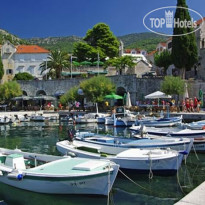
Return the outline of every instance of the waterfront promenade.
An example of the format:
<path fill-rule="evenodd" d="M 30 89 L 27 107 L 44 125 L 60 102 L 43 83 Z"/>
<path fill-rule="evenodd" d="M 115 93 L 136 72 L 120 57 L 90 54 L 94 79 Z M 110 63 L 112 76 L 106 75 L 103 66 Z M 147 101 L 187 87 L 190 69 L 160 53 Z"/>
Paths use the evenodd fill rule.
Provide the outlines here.
<path fill-rule="evenodd" d="M 204 182 L 201 184 L 196 188 L 175 204 L 176 205 L 204 205 L 205 203 L 205 182 Z"/>

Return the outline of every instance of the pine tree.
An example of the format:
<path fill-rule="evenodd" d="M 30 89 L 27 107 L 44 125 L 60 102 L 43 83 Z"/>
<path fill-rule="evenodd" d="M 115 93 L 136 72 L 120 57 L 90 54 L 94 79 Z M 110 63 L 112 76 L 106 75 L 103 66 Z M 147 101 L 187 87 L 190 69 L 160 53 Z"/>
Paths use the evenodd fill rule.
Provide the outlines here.
<path fill-rule="evenodd" d="M 185 71 L 189 71 L 198 60 L 198 56 L 197 49 L 195 33 L 191 33 L 193 30 L 193 28 L 184 27 L 180 28 L 181 27 L 175 27 L 173 33 L 174 35 L 178 35 L 180 36 L 173 36 L 172 45 L 172 57 L 174 65 L 178 68 L 181 69 L 181 76 L 184 80 L 185 76 Z M 186 0 L 178 0 L 177 7 L 175 15 L 175 20 L 179 19 L 179 21 L 185 21 L 183 20 L 191 21 L 191 17 L 190 17 L 188 9 L 180 8 L 178 7 L 183 7 L 188 8 L 186 4 Z M 186 34 L 188 35 L 181 35 L 182 34 Z M 188 34 L 186 33 L 190 33 L 191 34 Z"/>

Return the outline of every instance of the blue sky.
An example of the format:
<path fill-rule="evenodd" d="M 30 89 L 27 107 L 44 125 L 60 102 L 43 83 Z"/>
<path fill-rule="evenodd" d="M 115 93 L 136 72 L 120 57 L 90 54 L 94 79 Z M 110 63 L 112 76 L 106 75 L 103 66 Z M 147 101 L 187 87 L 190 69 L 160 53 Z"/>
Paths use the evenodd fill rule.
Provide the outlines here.
<path fill-rule="evenodd" d="M 119 36 L 131 33 L 147 32 L 148 31 L 143 24 L 143 17 L 152 10 L 160 7 L 169 6 L 175 6 L 178 0 L 1 0 L 0 24 L 0 28 L 8 31 L 22 38 L 38 37 L 61 36 L 77 35 L 82 37 L 85 36 L 87 30 L 93 27 L 96 23 L 103 22 L 108 24 L 115 35 Z M 203 16 L 205 16 L 205 7 L 204 0 L 187 0 L 188 7 L 197 11 Z"/>

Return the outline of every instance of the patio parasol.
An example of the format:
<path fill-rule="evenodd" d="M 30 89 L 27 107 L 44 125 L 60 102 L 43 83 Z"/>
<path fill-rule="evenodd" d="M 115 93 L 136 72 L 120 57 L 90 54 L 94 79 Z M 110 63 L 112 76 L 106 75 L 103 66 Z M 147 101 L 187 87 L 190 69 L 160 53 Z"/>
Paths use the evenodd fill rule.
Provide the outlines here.
<path fill-rule="evenodd" d="M 112 93 L 110 94 L 105 96 L 104 98 L 107 99 L 117 99 L 115 100 L 119 99 L 123 99 L 123 97 L 114 93 Z"/>

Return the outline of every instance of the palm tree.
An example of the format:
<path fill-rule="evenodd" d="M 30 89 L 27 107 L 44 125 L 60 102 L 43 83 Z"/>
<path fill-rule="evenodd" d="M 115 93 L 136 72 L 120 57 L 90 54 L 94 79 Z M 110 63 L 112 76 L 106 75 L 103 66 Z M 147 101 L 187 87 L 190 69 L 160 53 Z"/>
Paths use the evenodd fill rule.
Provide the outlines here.
<path fill-rule="evenodd" d="M 47 63 L 45 60 L 40 66 L 41 70 L 42 68 L 41 74 L 47 69 L 49 69 L 48 76 L 54 77 L 58 79 L 62 78 L 61 77 L 61 73 L 63 69 L 69 67 L 69 58 L 68 53 L 60 51 L 61 50 L 53 50 L 55 51 L 51 51 L 50 55 L 48 57 Z"/>

